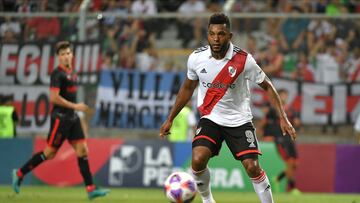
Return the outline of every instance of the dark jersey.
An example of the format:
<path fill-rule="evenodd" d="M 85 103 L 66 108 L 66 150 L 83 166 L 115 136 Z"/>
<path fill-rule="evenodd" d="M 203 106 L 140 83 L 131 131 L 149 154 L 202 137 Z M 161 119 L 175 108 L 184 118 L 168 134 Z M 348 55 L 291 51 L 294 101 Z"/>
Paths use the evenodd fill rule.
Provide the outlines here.
<path fill-rule="evenodd" d="M 281 136 L 282 138 L 282 131 L 280 125 L 280 121 L 279 117 L 275 108 L 274 108 L 269 104 L 267 104 L 268 109 L 268 113 L 265 115 L 266 119 L 266 123 L 264 129 L 264 135 L 267 136 L 272 136 L 276 137 Z M 294 119 L 299 117 L 298 113 L 294 110 L 288 107 L 285 107 L 285 111 L 290 122 L 293 123 Z"/>
<path fill-rule="evenodd" d="M 50 88 L 50 89 L 55 90 L 59 90 L 59 95 L 63 97 L 65 99 L 71 102 L 76 103 L 77 82 L 77 78 L 76 74 L 73 73 L 63 69 L 64 68 L 59 67 L 53 71 L 51 75 Z M 52 111 L 52 115 L 55 116 L 63 116 L 70 117 L 74 116 L 74 110 L 61 106 L 55 104 L 53 107 Z"/>

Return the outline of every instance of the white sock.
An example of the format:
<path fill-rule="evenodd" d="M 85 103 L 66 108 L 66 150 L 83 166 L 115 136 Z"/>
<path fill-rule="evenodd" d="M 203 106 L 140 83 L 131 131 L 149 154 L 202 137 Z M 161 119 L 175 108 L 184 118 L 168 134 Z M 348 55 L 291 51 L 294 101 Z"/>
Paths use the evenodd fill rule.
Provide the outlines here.
<path fill-rule="evenodd" d="M 206 167 L 207 168 L 201 171 L 196 171 L 192 170 L 192 173 L 194 178 L 197 185 L 197 189 L 201 196 L 203 203 L 215 203 L 211 192 L 210 181 L 210 172 L 208 168 Z"/>
<path fill-rule="evenodd" d="M 261 201 L 261 203 L 274 203 L 272 195 L 271 187 L 268 179 L 264 171 L 263 170 L 259 176 L 255 178 L 251 178 L 255 192 L 257 193 Z"/>

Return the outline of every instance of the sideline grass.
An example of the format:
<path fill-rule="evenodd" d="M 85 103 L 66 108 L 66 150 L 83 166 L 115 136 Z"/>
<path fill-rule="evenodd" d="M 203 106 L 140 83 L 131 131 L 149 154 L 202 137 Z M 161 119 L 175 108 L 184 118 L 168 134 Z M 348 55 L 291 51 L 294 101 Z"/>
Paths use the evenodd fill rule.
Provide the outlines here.
<path fill-rule="evenodd" d="M 65 187 L 67 188 L 60 187 L 38 186 L 25 186 L 21 188 L 21 193 L 17 195 L 13 192 L 10 186 L 0 186 L 0 203 L 86 203 L 90 202 L 87 197 L 83 187 Z M 91 202 L 102 203 L 168 203 L 161 189 L 135 189 L 111 188 L 111 192 L 108 196 L 91 201 Z M 286 194 L 274 194 L 275 203 L 360 203 L 360 194 L 324 194 L 307 193 L 297 196 Z M 218 203 L 260 203 L 255 193 L 229 192 L 215 190 L 213 193 Z M 193 203 L 201 203 L 200 199 L 198 196 Z"/>

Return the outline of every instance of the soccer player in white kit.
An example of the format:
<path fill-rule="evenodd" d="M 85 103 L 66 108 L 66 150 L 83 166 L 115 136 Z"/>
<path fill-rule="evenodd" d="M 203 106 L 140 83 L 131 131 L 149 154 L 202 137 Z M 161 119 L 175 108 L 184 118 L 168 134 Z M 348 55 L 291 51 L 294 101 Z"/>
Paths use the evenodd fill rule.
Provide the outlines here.
<path fill-rule="evenodd" d="M 258 155 L 261 154 L 252 122 L 252 116 L 250 108 L 250 93 L 248 81 L 255 82 L 266 91 L 280 118 L 280 124 L 284 135 L 289 134 L 292 139 L 296 139 L 296 132 L 287 117 L 278 94 L 270 80 L 256 63 L 252 56 L 231 43 L 230 21 L 226 15 L 219 13 L 214 13 L 209 20 L 207 37 L 209 45 L 197 49 L 189 56 L 187 76 L 179 91 L 174 105 L 169 114 L 167 119 L 160 128 L 160 137 L 164 138 L 169 133 L 173 120 L 183 107 L 190 100 L 195 88 L 199 85 L 198 96 L 198 109 L 201 115 L 197 130 L 192 142 L 192 171 L 198 187 L 203 203 L 215 203 L 210 186 L 210 173 L 207 165 L 210 158 L 218 154 L 224 139 L 235 159 L 241 161 L 262 203 L 274 203 L 269 181 L 258 161 Z"/>

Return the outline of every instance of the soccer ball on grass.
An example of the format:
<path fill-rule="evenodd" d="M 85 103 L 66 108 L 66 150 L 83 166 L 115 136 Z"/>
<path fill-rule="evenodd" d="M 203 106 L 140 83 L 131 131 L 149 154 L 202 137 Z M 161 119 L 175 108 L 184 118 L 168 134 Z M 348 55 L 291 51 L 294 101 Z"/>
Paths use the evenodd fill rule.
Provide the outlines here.
<path fill-rule="evenodd" d="M 175 172 L 171 174 L 170 174 L 165 181 L 164 186 L 165 193 L 167 198 L 173 203 L 190 203 L 195 198 L 196 192 L 196 186 L 195 181 L 192 176 L 185 172 Z"/>

